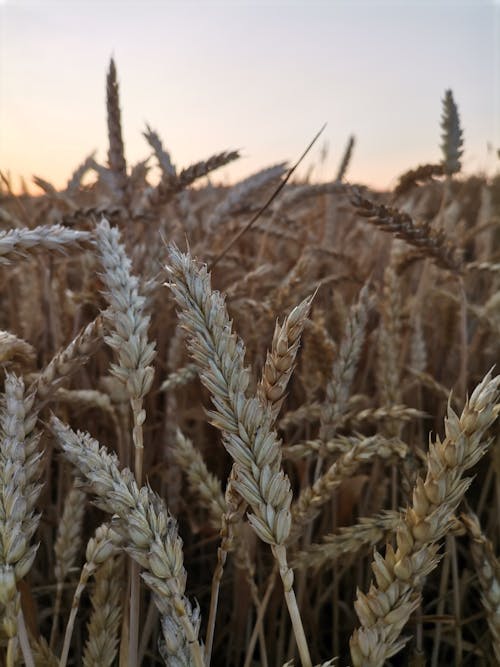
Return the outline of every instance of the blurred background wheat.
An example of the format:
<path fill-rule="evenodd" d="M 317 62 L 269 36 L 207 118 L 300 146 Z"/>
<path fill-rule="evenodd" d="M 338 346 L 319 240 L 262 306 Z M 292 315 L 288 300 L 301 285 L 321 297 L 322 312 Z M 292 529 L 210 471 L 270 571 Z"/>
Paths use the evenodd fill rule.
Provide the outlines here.
<path fill-rule="evenodd" d="M 460 97 L 444 85 L 435 101 L 434 135 L 442 135 L 428 159 L 410 161 L 388 189 L 376 190 L 354 177 L 359 139 L 348 135 L 330 177 L 321 179 L 321 145 L 328 128 L 316 140 L 299 165 L 278 161 L 230 184 L 217 176 L 242 160 L 237 142 L 179 164 L 158 127 L 143 127 L 143 158 L 130 161 L 121 123 L 128 116 L 113 58 L 106 73 L 107 157 L 90 154 L 66 179 L 35 176 L 36 194 L 5 166 L 0 173 L 0 217 L 2 410 L 0 416 L 0 651 L 3 665 L 283 665 L 289 661 L 305 665 L 500 665 L 500 501 L 499 378 L 493 370 L 499 355 L 500 181 L 494 161 L 488 171 L 466 174 L 469 128 L 463 126 Z M 318 128 L 312 127 L 298 156 Z"/>

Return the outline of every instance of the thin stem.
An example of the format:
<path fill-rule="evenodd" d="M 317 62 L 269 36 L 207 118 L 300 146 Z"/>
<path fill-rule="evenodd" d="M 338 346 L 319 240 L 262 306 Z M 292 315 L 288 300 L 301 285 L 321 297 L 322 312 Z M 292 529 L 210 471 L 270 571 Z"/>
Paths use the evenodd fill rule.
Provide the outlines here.
<path fill-rule="evenodd" d="M 287 605 L 301 661 L 303 667 L 312 667 L 312 663 L 308 646 L 293 587 L 293 572 L 288 565 L 286 555 L 286 547 L 283 545 L 272 545 L 272 551 L 278 563 L 280 571 L 280 575 L 283 583 L 285 600 Z"/>
<path fill-rule="evenodd" d="M 456 544 L 456 538 L 452 535 L 447 535 L 447 546 L 450 550 L 451 558 L 452 582 L 453 586 L 453 602 L 455 622 L 455 665 L 458 667 L 462 664 L 463 649 L 461 623 L 460 620 L 460 586 L 458 570 L 458 564 Z"/>
<path fill-rule="evenodd" d="M 220 586 L 221 581 L 227 556 L 227 552 L 222 546 L 218 548 L 218 558 L 217 565 L 214 572 L 212 580 L 210 605 L 209 614 L 206 637 L 205 656 L 205 665 L 208 667 L 210 664 L 215 628 L 217 610 Z"/>
<path fill-rule="evenodd" d="M 439 598 L 436 613 L 438 618 L 442 616 L 444 611 L 446 599 L 446 594 L 450 569 L 450 554 L 446 549 L 441 575 L 441 579 L 439 593 Z M 431 667 L 438 667 L 439 650 L 441 639 L 442 629 L 442 625 L 439 621 L 436 623 L 433 648 L 431 659 Z"/>
<path fill-rule="evenodd" d="M 6 667 L 15 667 L 15 661 L 17 650 L 17 645 L 18 641 L 17 636 L 9 637 L 7 649 L 6 663 Z"/>
<path fill-rule="evenodd" d="M 66 665 L 69 653 L 74 625 L 81 597 L 89 578 L 93 571 L 85 564 L 81 572 L 80 579 L 74 594 L 70 614 L 66 628 L 63 646 L 59 663 L 59 667 L 66 667 Z"/>
<path fill-rule="evenodd" d="M 142 425 L 145 419 L 145 412 L 142 407 L 142 398 L 131 398 L 131 404 L 133 415 L 133 441 L 135 452 L 135 475 L 138 486 L 141 487 L 142 483 L 143 457 L 144 448 L 143 439 L 143 432 Z"/>
<path fill-rule="evenodd" d="M 129 619 L 129 640 L 128 667 L 136 667 L 137 663 L 138 651 L 139 625 L 140 619 L 139 615 L 140 607 L 140 579 L 139 566 L 135 561 L 130 561 L 129 578 L 130 576 L 130 596 Z"/>
<path fill-rule="evenodd" d="M 138 563 L 132 562 L 130 568 L 130 605 L 129 612 L 130 616 L 129 633 L 129 650 L 128 663 L 129 667 L 135 667 L 137 664 L 139 644 L 140 604 L 140 571 Z M 143 441 L 143 430 L 142 425 L 145 419 L 145 412 L 142 406 L 142 398 L 135 397 L 130 399 L 133 416 L 133 429 L 132 433 L 135 455 L 134 473 L 138 487 L 142 486 L 143 454 L 144 450 Z"/>
<path fill-rule="evenodd" d="M 270 576 L 264 596 L 259 606 L 255 623 L 246 651 L 245 661 L 243 667 L 250 667 L 252 662 L 253 654 L 258 636 L 262 628 L 263 619 L 276 581 L 277 567 L 276 563 Z"/>
<path fill-rule="evenodd" d="M 60 613 L 62 598 L 63 586 L 63 582 L 58 582 L 56 590 L 56 595 L 53 615 L 51 632 L 50 637 L 49 646 L 52 650 L 54 649 L 57 632 L 58 618 Z"/>
<path fill-rule="evenodd" d="M 141 666 L 153 631 L 158 621 L 158 610 L 153 600 L 150 600 L 143 627 L 139 648 L 139 654 L 138 661 Z"/>
<path fill-rule="evenodd" d="M 173 598 L 173 606 L 176 610 L 178 614 L 178 619 L 184 631 L 190 651 L 191 656 L 193 663 L 193 667 L 205 667 L 205 663 L 203 653 L 195 631 L 186 610 L 183 599 L 178 590 L 175 591 Z"/>
<path fill-rule="evenodd" d="M 28 635 L 23 613 L 21 608 L 20 608 L 17 619 L 18 625 L 18 636 L 23 657 L 24 661 L 26 667 L 35 667 L 35 663 L 34 659 L 29 642 Z"/>
<path fill-rule="evenodd" d="M 460 375 L 459 379 L 460 395 L 463 400 L 466 400 L 468 373 L 468 346 L 467 323 L 467 299 L 465 291 L 463 278 L 459 276 L 460 304 Z"/>

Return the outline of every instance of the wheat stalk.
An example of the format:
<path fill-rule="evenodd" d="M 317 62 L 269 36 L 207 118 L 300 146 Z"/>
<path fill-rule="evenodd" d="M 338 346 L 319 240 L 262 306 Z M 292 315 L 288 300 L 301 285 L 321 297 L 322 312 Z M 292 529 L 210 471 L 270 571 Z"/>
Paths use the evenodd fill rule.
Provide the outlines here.
<path fill-rule="evenodd" d="M 401 631 L 420 601 L 420 589 L 426 577 L 438 564 L 438 542 L 449 529 L 453 514 L 472 480 L 462 478 L 463 473 L 477 463 L 487 450 L 489 443 L 484 437 L 486 431 L 496 419 L 498 410 L 495 406 L 498 396 L 500 375 L 493 378 L 489 372 L 472 393 L 459 418 L 449 405 L 445 426 L 446 438 L 442 441 L 438 438 L 428 447 L 426 479 L 418 477 L 414 488 L 412 505 L 403 514 L 404 521 L 397 530 L 397 547 L 395 551 L 389 543 L 384 557 L 375 552 L 372 568 L 376 581 L 365 596 L 360 590 L 355 605 L 361 626 L 351 637 L 351 656 L 354 667 L 378 667 L 403 647 L 407 640 L 399 638 Z"/>
<path fill-rule="evenodd" d="M 121 199 L 124 197 L 127 186 L 127 168 L 124 153 L 124 146 L 122 137 L 121 122 L 121 115 L 119 103 L 119 90 L 115 63 L 113 58 L 111 58 L 107 75 L 106 86 L 107 116 L 108 138 L 109 142 L 108 159 L 110 169 L 113 176 L 113 181 Z"/>
<path fill-rule="evenodd" d="M 203 667 L 202 650 L 197 638 L 199 623 L 199 612 L 193 609 L 184 594 L 186 575 L 183 565 L 182 542 L 178 535 L 176 524 L 161 499 L 148 487 L 139 488 L 130 470 L 126 468 L 119 470 L 117 456 L 109 453 L 87 434 L 74 432 L 55 417 L 51 418 L 51 427 L 65 456 L 77 469 L 90 492 L 97 495 L 97 503 L 100 508 L 119 518 L 113 526 L 124 539 L 126 552 L 147 571 L 141 575 L 155 595 L 157 605 L 163 614 L 168 613 L 185 640 L 185 658 L 190 654 L 194 667 Z"/>
<path fill-rule="evenodd" d="M 470 536 L 472 557 L 478 577 L 481 593 L 481 599 L 485 610 L 492 641 L 493 649 L 496 659 L 500 664 L 500 561 L 495 554 L 491 541 L 487 539 L 483 533 L 477 515 L 470 513 L 460 516 Z"/>
<path fill-rule="evenodd" d="M 20 598 L 16 585 L 30 571 L 38 546 L 30 545 L 30 541 L 37 529 L 40 517 L 34 513 L 34 507 L 41 490 L 39 479 L 41 475 L 41 454 L 38 450 L 39 435 L 33 433 L 37 415 L 33 409 L 34 395 L 25 396 L 24 381 L 12 374 L 6 374 L 4 403 L 0 419 L 1 433 L 0 448 L 0 600 L 2 607 L 2 629 L 9 640 L 7 654 L 7 667 L 13 667 L 15 658 L 16 635 L 19 635 L 24 659 L 28 666 L 34 665 L 33 659 L 25 631 L 24 621 L 20 603 Z"/>
<path fill-rule="evenodd" d="M 61 605 L 64 582 L 70 571 L 73 567 L 81 545 L 81 532 L 86 503 L 86 495 L 74 483 L 66 498 L 62 516 L 58 528 L 54 549 L 56 560 L 55 568 L 56 584 L 56 597 L 54 607 L 50 644 L 50 649 L 54 648 Z"/>
<path fill-rule="evenodd" d="M 417 224 L 408 214 L 382 204 L 377 205 L 360 194 L 358 190 L 354 189 L 351 199 L 353 205 L 361 216 L 384 231 L 392 234 L 397 238 L 402 239 L 419 250 L 422 255 L 428 257 L 434 261 L 436 265 L 456 273 L 460 273 L 462 269 L 462 261 L 457 257 L 458 251 L 446 239 L 442 231 L 437 232 L 431 229 L 430 225 L 425 222 Z"/>
<path fill-rule="evenodd" d="M 461 168 L 461 164 L 460 159 L 463 153 L 463 133 L 460 124 L 460 120 L 458 110 L 454 100 L 452 91 L 447 89 L 443 101 L 443 109 L 441 121 L 442 137 L 443 165 L 444 173 L 449 176 L 459 172 Z"/>
<path fill-rule="evenodd" d="M 62 383 L 88 361 L 90 355 L 94 353 L 102 341 L 103 335 L 103 324 L 101 316 L 99 316 L 83 328 L 67 347 L 60 350 L 40 373 L 30 387 L 30 393 L 36 394 L 37 400 L 37 408 L 40 409 L 57 391 Z"/>
<path fill-rule="evenodd" d="M 33 228 L 20 228 L 0 232 L 0 265 L 10 265 L 14 260 L 24 259 L 36 252 L 42 250 L 55 250 L 65 254 L 68 247 L 77 246 L 91 239 L 88 232 L 69 229 L 60 225 L 46 225 Z"/>
<path fill-rule="evenodd" d="M 85 648 L 82 662 L 84 667 L 112 667 L 117 652 L 118 634 L 122 610 L 121 605 L 123 566 L 123 562 L 121 558 L 110 556 L 98 569 L 95 576 L 95 585 L 91 600 L 93 611 L 87 627 L 88 638 Z"/>
<path fill-rule="evenodd" d="M 377 456 L 388 459 L 397 456 L 403 459 L 407 453 L 407 446 L 399 440 L 385 441 L 385 446 L 382 448 L 379 436 L 354 439 L 351 447 L 334 462 L 323 475 L 319 477 L 312 485 L 303 489 L 292 508 L 293 526 L 290 535 L 291 542 L 300 536 L 301 532 L 317 515 L 320 507 L 330 500 L 335 489 L 339 487 L 342 482 L 356 473 L 360 466 Z"/>
<path fill-rule="evenodd" d="M 248 375 L 243 366 L 244 346 L 232 331 L 223 296 L 211 290 L 210 279 L 206 267 L 198 268 L 190 257 L 170 247 L 168 269 L 171 280 L 169 285 L 181 310 L 180 319 L 190 336 L 189 346 L 193 357 L 200 367 L 200 379 L 211 393 L 215 410 L 209 413 L 212 423 L 222 431 L 224 445 L 235 462 L 235 475 L 231 482 L 233 487 L 252 508 L 253 513 L 248 516 L 250 524 L 260 538 L 269 544 L 279 565 L 285 592 L 285 596 L 303 665 L 310 667 L 311 661 L 293 589 L 293 573 L 287 564 L 285 543 L 291 527 L 290 505 L 292 497 L 289 480 L 281 469 L 281 454 L 276 434 L 271 430 L 272 412 L 257 399 L 247 399 L 245 393 L 248 383 Z"/>

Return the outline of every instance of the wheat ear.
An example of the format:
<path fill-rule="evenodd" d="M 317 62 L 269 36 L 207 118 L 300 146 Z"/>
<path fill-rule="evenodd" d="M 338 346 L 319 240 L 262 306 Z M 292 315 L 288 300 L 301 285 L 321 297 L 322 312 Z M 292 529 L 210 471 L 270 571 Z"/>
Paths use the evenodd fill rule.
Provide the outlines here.
<path fill-rule="evenodd" d="M 351 161 L 352 155 L 354 149 L 355 141 L 355 136 L 351 135 L 349 138 L 343 154 L 342 159 L 339 166 L 335 180 L 336 183 L 340 183 L 344 180 L 347 169 Z"/>
<path fill-rule="evenodd" d="M 115 554 L 122 544 L 121 537 L 113 530 L 109 524 L 103 524 L 97 528 L 94 535 L 89 541 L 86 548 L 86 561 L 81 571 L 79 581 L 74 594 L 70 613 L 66 627 L 64 640 L 59 665 L 59 667 L 65 667 L 68 659 L 74 625 L 79 607 L 81 597 L 90 578 L 96 571 L 99 567 Z"/>
<path fill-rule="evenodd" d="M 445 426 L 445 439 L 430 443 L 427 458 L 427 472 L 425 480 L 418 476 L 413 493 L 413 503 L 405 512 L 396 533 L 397 550 L 388 544 L 384 558 L 376 551 L 372 568 L 376 581 L 366 595 L 359 590 L 355 607 L 362 626 L 350 637 L 351 656 L 354 667 L 380 667 L 404 646 L 407 640 L 399 638 L 401 631 L 420 602 L 420 590 L 425 578 L 438 564 L 438 542 L 448 531 L 455 511 L 472 479 L 462 479 L 463 473 L 477 463 L 487 450 L 489 443 L 484 437 L 486 431 L 496 419 L 498 412 L 496 405 L 500 376 L 493 377 L 488 373 L 472 394 L 459 418 L 449 405 Z"/>
<path fill-rule="evenodd" d="M 139 488 L 130 470 L 126 468 L 119 470 L 117 456 L 109 453 L 87 434 L 74 432 L 55 417 L 51 418 L 51 427 L 66 458 L 77 468 L 89 491 L 97 496 L 96 504 L 102 509 L 117 517 L 114 528 L 124 539 L 126 552 L 147 571 L 141 575 L 155 595 L 155 601 L 162 614 L 171 616 L 179 635 L 183 637 L 183 653 L 186 660 L 191 656 L 193 667 L 204 667 L 202 650 L 197 638 L 200 618 L 198 609 L 193 609 L 184 594 L 186 575 L 183 565 L 182 542 L 177 532 L 176 522 L 170 515 L 162 500 L 148 487 Z"/>
<path fill-rule="evenodd" d="M 291 542 L 300 536 L 301 532 L 317 515 L 321 506 L 330 500 L 334 491 L 346 479 L 350 477 L 365 463 L 377 456 L 387 460 L 396 456 L 403 458 L 407 455 L 407 446 L 397 439 L 387 440 L 382 444 L 379 436 L 373 436 L 350 441 L 352 445 L 349 450 L 344 453 L 329 467 L 327 471 L 316 480 L 313 485 L 302 490 L 299 497 L 292 507 L 293 526 L 290 535 Z"/>
<path fill-rule="evenodd" d="M 38 411 L 50 399 L 67 377 L 71 375 L 87 362 L 90 356 L 98 347 L 102 341 L 103 335 L 103 325 L 101 316 L 98 317 L 81 330 L 68 346 L 59 351 L 41 372 L 31 386 L 29 391 L 36 394 Z"/>
<path fill-rule="evenodd" d="M 211 393 L 215 410 L 209 413 L 212 423 L 222 431 L 224 445 L 234 461 L 236 475 L 231 484 L 254 511 L 247 518 L 258 536 L 269 544 L 279 565 L 285 593 L 285 597 L 303 665 L 308 667 L 312 664 L 293 589 L 293 573 L 287 563 L 285 543 L 291 527 L 290 505 L 292 496 L 289 480 L 282 470 L 280 444 L 271 426 L 273 420 L 271 410 L 256 398 L 247 399 L 245 393 L 248 383 L 248 375 L 243 366 L 244 345 L 233 332 L 223 297 L 211 289 L 210 277 L 205 267 L 197 267 L 193 260 L 173 246 L 170 248 L 168 269 L 171 279 L 169 285 L 181 310 L 180 319 L 190 336 L 190 352 L 201 369 L 200 378 Z"/>
<path fill-rule="evenodd" d="M 54 250 L 64 253 L 68 247 L 77 246 L 86 241 L 90 241 L 90 233 L 83 231 L 69 229 L 60 225 L 38 226 L 33 229 L 25 228 L 14 229 L 0 232 L 0 265 L 9 265 L 15 260 L 26 258 L 38 250 Z"/>
<path fill-rule="evenodd" d="M 402 519 L 400 513 L 396 511 L 386 511 L 378 515 L 371 517 L 363 517 L 354 525 L 340 528 L 337 533 L 325 535 L 322 543 L 309 545 L 306 549 L 300 551 L 294 556 L 293 563 L 298 569 L 312 568 L 318 571 L 324 567 L 331 566 L 342 557 L 355 557 L 358 551 L 369 546 L 374 546 L 396 529 Z"/>
<path fill-rule="evenodd" d="M 121 122 L 121 115 L 119 103 L 119 88 L 117 78 L 116 66 L 113 58 L 111 58 L 106 83 L 107 120 L 109 147 L 108 154 L 109 167 L 112 172 L 116 189 L 122 198 L 124 196 L 127 188 L 127 168 L 124 153 L 124 146 L 122 137 Z"/>
<path fill-rule="evenodd" d="M 257 394 L 261 401 L 270 408 L 273 421 L 277 418 L 286 395 L 286 389 L 293 372 L 302 334 L 309 315 L 313 297 L 307 297 L 287 315 L 282 325 L 276 322 L 271 349 L 268 353 L 257 390 Z"/>
<path fill-rule="evenodd" d="M 4 368 L 5 367 L 14 360 L 28 364 L 32 364 L 35 360 L 36 354 L 35 350 L 31 344 L 11 333 L 7 331 L 0 331 L 0 362 Z"/>
<path fill-rule="evenodd" d="M 197 376 L 197 366 L 194 364 L 186 364 L 186 365 L 171 372 L 160 386 L 160 391 L 171 391 L 176 388 L 187 384 Z"/>
<path fill-rule="evenodd" d="M 492 641 L 493 648 L 496 659 L 500 665 L 500 560 L 495 554 L 491 541 L 487 539 L 483 533 L 477 516 L 471 513 L 461 517 L 471 539 L 471 551 L 480 586 L 482 603 L 485 610 Z"/>
<path fill-rule="evenodd" d="M 367 221 L 386 232 L 391 233 L 397 238 L 401 238 L 414 247 L 424 256 L 429 257 L 438 266 L 456 273 L 460 273 L 462 269 L 462 263 L 458 256 L 458 251 L 446 239 L 443 233 L 434 231 L 427 222 L 417 224 L 408 214 L 381 204 L 377 205 L 360 194 L 358 190 L 353 190 L 351 201 L 357 210 L 358 214 L 367 219 Z"/>
<path fill-rule="evenodd" d="M 443 164 L 444 172 L 448 177 L 460 171 L 461 165 L 460 159 L 463 153 L 463 133 L 460 124 L 458 109 L 454 100 L 452 91 L 447 89 L 443 101 L 443 109 L 441 121 L 442 137 Z"/>
<path fill-rule="evenodd" d="M 146 131 L 142 133 L 144 137 L 153 150 L 156 158 L 161 169 L 163 178 L 169 178 L 176 179 L 176 170 L 172 162 L 169 152 L 164 149 L 162 142 L 158 134 L 146 124 Z"/>
<path fill-rule="evenodd" d="M 365 285 L 361 290 L 356 304 L 351 307 L 350 314 L 346 321 L 345 329 L 338 355 L 333 365 L 331 378 L 326 387 L 326 398 L 321 411 L 321 417 L 320 438 L 324 440 L 330 439 L 334 436 L 338 426 L 337 421 L 345 412 L 364 343 L 370 305 L 370 299 L 368 285 Z"/>
<path fill-rule="evenodd" d="M 61 605 L 64 583 L 66 578 L 73 567 L 81 545 L 81 532 L 86 503 L 86 494 L 74 483 L 65 500 L 63 512 L 58 528 L 54 550 L 56 558 L 55 572 L 56 578 L 56 596 L 53 615 L 50 642 L 50 649 L 54 648 Z"/>
<path fill-rule="evenodd" d="M 400 197 L 406 194 L 419 184 L 419 183 L 431 180 L 433 176 L 442 176 L 444 173 L 444 167 L 440 164 L 427 164 L 418 166 L 415 170 L 410 170 L 401 175 L 394 190 L 394 198 Z"/>
<path fill-rule="evenodd" d="M 6 374 L 4 404 L 0 420 L 1 431 L 0 446 L 0 537 L 0 601 L 2 608 L 2 629 L 9 640 L 7 655 L 8 667 L 14 664 L 16 637 L 19 633 L 24 658 L 27 665 L 33 665 L 33 658 L 26 638 L 21 636 L 25 631 L 19 594 L 16 585 L 29 571 L 36 555 L 37 547 L 29 544 L 37 528 L 40 517 L 34 513 L 34 507 L 41 490 L 41 485 L 38 481 L 41 475 L 41 454 L 38 450 L 39 435 L 32 435 L 36 420 L 36 414 L 33 410 L 34 394 L 25 397 L 24 382 L 13 374 Z"/>
<path fill-rule="evenodd" d="M 220 529 L 223 514 L 227 511 L 227 504 L 221 490 L 220 482 L 208 469 L 201 454 L 194 446 L 191 440 L 185 437 L 181 431 L 177 431 L 172 452 L 174 459 L 184 472 L 188 480 L 189 486 L 192 492 L 199 496 L 202 506 L 207 509 L 210 523 L 215 530 Z"/>
<path fill-rule="evenodd" d="M 135 451 L 135 474 L 140 486 L 142 479 L 143 449 L 143 433 L 142 426 L 147 416 L 143 408 L 143 398 L 148 392 L 153 381 L 154 371 L 150 364 L 155 356 L 154 343 L 148 342 L 147 333 L 150 318 L 145 313 L 146 299 L 139 294 L 139 280 L 131 274 L 131 263 L 120 240 L 119 230 L 112 228 L 104 217 L 96 228 L 96 241 L 100 259 L 104 270 L 103 277 L 106 287 L 105 294 L 110 306 L 105 315 L 111 334 L 105 337 L 105 341 L 117 354 L 118 364 L 112 364 L 112 373 L 124 383 L 129 394 L 134 421 L 133 436 Z"/>
<path fill-rule="evenodd" d="M 95 585 L 91 600 L 93 611 L 87 627 L 88 637 L 83 656 L 83 667 L 111 667 L 115 659 L 118 645 L 118 634 L 122 610 L 121 606 L 123 567 L 123 559 L 119 557 L 109 557 L 97 571 L 95 577 Z"/>

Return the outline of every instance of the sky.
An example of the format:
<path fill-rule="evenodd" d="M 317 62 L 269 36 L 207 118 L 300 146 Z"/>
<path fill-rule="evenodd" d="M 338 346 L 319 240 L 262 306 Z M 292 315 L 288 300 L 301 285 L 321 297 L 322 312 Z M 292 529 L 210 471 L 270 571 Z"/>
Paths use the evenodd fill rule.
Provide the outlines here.
<path fill-rule="evenodd" d="M 123 135 L 129 166 L 152 154 L 142 135 L 146 122 L 158 132 L 174 163 L 181 168 L 225 149 L 241 149 L 242 159 L 214 175 L 214 182 L 233 182 L 260 169 L 285 160 L 295 161 L 324 122 L 327 126 L 305 163 L 302 171 L 321 181 L 333 179 L 350 134 L 357 140 L 347 178 L 381 189 L 394 185 L 399 174 L 416 165 L 440 160 L 440 116 L 445 89 L 452 88 L 464 131 L 464 171 L 494 173 L 500 164 L 495 152 L 500 146 L 500 0 L 400 0 L 260 1 L 162 0 L 0 0 L 0 170 L 10 173 L 16 188 L 22 175 L 29 183 L 35 174 L 62 188 L 75 168 L 95 149 L 100 163 L 108 160 L 105 108 L 105 77 L 111 55 L 115 58 L 119 77 Z"/>

